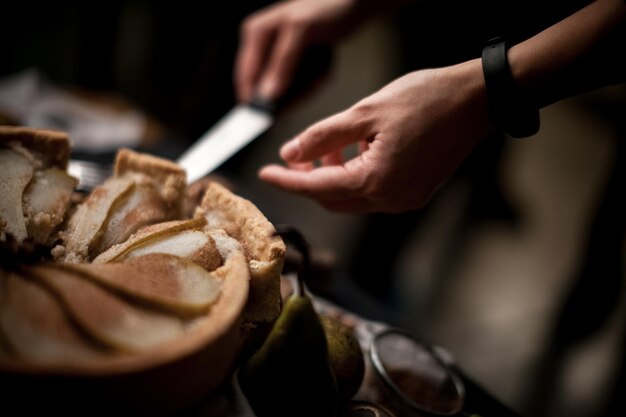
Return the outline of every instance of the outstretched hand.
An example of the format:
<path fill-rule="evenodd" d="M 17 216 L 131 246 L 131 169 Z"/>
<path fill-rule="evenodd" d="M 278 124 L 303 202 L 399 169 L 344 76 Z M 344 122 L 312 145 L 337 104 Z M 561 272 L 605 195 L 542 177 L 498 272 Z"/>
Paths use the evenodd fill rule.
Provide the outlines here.
<path fill-rule="evenodd" d="M 288 166 L 272 165 L 264 167 L 259 174 L 260 178 L 283 189 L 312 198 L 330 210 L 353 212 L 399 212 L 422 207 L 434 192 L 456 169 L 474 146 L 491 128 L 489 119 L 481 64 L 478 59 L 454 66 L 417 71 L 403 76 L 345 111 L 314 124 L 282 147 L 280 154 Z M 346 147 L 358 144 L 358 155 L 345 161 L 343 155 Z"/>

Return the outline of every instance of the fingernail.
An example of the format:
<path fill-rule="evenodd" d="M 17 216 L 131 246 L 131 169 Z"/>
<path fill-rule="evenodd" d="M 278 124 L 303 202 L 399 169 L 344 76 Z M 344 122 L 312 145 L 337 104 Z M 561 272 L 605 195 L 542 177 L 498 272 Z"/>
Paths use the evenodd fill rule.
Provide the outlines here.
<path fill-rule="evenodd" d="M 290 161 L 296 161 L 299 153 L 299 147 L 296 141 L 292 140 L 283 145 L 280 151 L 280 155 L 283 160 Z"/>
<path fill-rule="evenodd" d="M 262 167 L 257 171 L 257 176 L 262 179 L 263 179 L 266 172 L 267 172 L 267 167 L 268 167 L 267 165 Z"/>

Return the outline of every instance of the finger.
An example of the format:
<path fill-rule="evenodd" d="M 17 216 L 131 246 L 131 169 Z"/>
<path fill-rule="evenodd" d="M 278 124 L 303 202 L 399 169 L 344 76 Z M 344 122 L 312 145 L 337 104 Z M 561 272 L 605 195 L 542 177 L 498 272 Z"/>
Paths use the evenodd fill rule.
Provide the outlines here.
<path fill-rule="evenodd" d="M 269 165 L 261 169 L 258 176 L 263 180 L 272 184 L 284 190 L 301 194 L 322 201 L 330 201 L 357 197 L 358 185 L 360 181 L 356 174 L 346 170 L 343 166 L 336 166 L 320 167 L 307 172 L 303 171 L 294 170 L 278 165 Z"/>
<path fill-rule="evenodd" d="M 259 82 L 258 94 L 263 97 L 275 100 L 285 93 L 288 87 L 293 80 L 305 46 L 304 34 L 300 29 L 289 26 L 277 32 L 277 40 L 266 67 Z"/>
<path fill-rule="evenodd" d="M 341 150 L 337 150 L 330 153 L 322 157 L 321 160 L 322 165 L 325 166 L 342 165 L 344 161 L 342 152 Z"/>
<path fill-rule="evenodd" d="M 312 162 L 306 162 L 302 163 L 289 163 L 288 165 L 290 169 L 307 172 L 312 170 L 316 167 L 315 166 Z"/>
<path fill-rule="evenodd" d="M 260 17 L 252 17 L 248 20 L 246 20 L 242 26 L 241 35 L 241 43 L 237 54 L 235 68 L 235 84 L 238 101 L 247 102 L 251 100 L 257 83 L 261 76 L 266 59 L 274 39 L 276 32 L 276 27 L 268 18 Z"/>
<path fill-rule="evenodd" d="M 361 154 L 367 151 L 368 151 L 370 142 L 365 140 L 361 140 L 358 144 L 358 150 L 359 154 Z"/>
<path fill-rule="evenodd" d="M 358 119 L 349 111 L 345 111 L 321 121 L 313 125 L 297 136 L 288 142 L 281 148 L 280 153 L 281 157 L 287 161 L 298 162 L 319 159 L 326 155 L 340 150 L 353 143 L 363 140 L 367 140 L 367 137 L 373 136 L 376 132 L 369 132 L 368 123 L 363 119 Z"/>

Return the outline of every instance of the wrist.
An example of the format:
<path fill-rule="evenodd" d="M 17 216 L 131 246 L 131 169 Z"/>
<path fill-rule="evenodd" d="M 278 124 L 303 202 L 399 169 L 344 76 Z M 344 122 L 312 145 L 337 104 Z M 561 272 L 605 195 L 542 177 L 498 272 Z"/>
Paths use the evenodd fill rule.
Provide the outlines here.
<path fill-rule="evenodd" d="M 497 127 L 494 123 L 489 111 L 489 105 L 487 93 L 482 67 L 481 59 L 474 59 L 449 67 L 455 80 L 454 86 L 458 94 L 454 94 L 462 100 L 461 106 L 463 112 L 467 112 L 471 119 L 479 134 L 485 135 Z"/>

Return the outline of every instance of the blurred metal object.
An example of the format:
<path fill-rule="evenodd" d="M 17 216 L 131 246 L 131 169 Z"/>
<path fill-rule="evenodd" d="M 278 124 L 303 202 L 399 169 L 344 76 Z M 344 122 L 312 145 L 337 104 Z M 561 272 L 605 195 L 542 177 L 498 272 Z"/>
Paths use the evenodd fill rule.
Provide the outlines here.
<path fill-rule="evenodd" d="M 254 140 L 258 138 L 273 125 L 278 112 L 287 105 L 293 102 L 315 86 L 321 77 L 327 74 L 332 58 L 332 51 L 329 45 L 322 44 L 309 47 L 304 51 L 294 78 L 288 89 L 282 96 L 272 99 L 256 96 L 248 103 L 236 105 L 212 127 L 206 132 L 185 152 L 178 158 L 177 163 L 187 171 L 188 182 L 193 182 L 209 174 Z"/>
<path fill-rule="evenodd" d="M 186 170 L 188 181 L 193 182 L 209 174 L 236 153 L 271 127 L 274 120 L 273 111 L 259 102 L 250 104 L 236 106 L 201 137 L 178 159 L 177 163 Z"/>
<path fill-rule="evenodd" d="M 382 405 L 363 401 L 351 401 L 347 408 L 347 411 L 342 414 L 341 413 L 341 417 L 396 417 L 393 413 Z"/>
<path fill-rule="evenodd" d="M 376 374 L 381 381 L 390 402 L 400 411 L 400 415 L 413 416 L 450 416 L 457 415 L 463 411 L 465 400 L 465 389 L 462 379 L 450 365 L 448 361 L 435 349 L 428 345 L 419 341 L 403 330 L 390 328 L 374 334 L 370 348 L 370 358 Z"/>
<path fill-rule="evenodd" d="M 98 163 L 93 161 L 77 160 L 73 159 L 69 161 L 68 168 L 69 174 L 75 177 L 79 180 L 77 191 L 88 192 L 104 182 L 108 178 L 112 175 L 113 171 L 111 164 Z"/>

